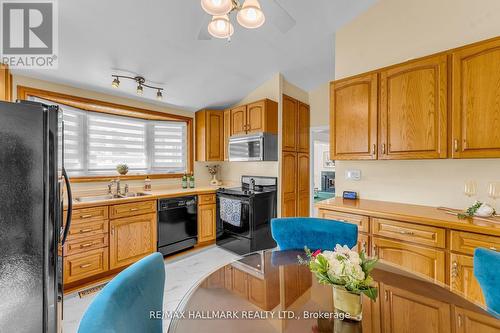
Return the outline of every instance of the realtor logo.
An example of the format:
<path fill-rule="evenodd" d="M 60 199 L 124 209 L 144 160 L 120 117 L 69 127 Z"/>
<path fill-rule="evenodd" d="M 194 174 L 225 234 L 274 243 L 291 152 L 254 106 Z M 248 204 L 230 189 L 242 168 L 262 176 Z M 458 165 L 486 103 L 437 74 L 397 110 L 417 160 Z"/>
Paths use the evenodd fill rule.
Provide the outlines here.
<path fill-rule="evenodd" d="M 57 19 L 56 2 L 51 0 L 39 1 L 35 0 L 27 1 L 14 1 L 0 0 L 1 8 L 2 28 L 1 37 L 2 41 L 1 56 L 1 61 L 13 68 L 57 68 Z"/>

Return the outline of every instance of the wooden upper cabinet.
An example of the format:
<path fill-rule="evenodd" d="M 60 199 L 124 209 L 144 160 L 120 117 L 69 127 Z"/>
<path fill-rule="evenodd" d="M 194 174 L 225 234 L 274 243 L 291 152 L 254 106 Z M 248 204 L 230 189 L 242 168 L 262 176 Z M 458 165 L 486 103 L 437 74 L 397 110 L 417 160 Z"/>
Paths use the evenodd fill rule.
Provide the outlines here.
<path fill-rule="evenodd" d="M 452 100 L 453 105 L 452 118 L 452 158 L 477 158 L 500 157 L 500 39 L 495 39 L 459 49 L 452 54 L 452 75 L 453 79 Z"/>
<path fill-rule="evenodd" d="M 225 110 L 223 115 L 224 123 L 223 139 L 224 143 L 224 160 L 227 161 L 229 160 L 229 150 L 228 152 L 229 147 L 228 142 L 229 144 L 229 138 L 231 134 L 231 111 L 229 110 Z"/>
<path fill-rule="evenodd" d="M 283 95 L 283 99 L 282 122 L 282 151 L 296 151 L 297 147 L 297 131 L 298 109 L 299 102 L 289 96 Z"/>
<path fill-rule="evenodd" d="M 331 84 L 330 98 L 331 102 L 330 120 L 331 160 L 339 160 L 377 159 L 377 141 L 378 77 L 376 73 L 336 81 Z"/>
<path fill-rule="evenodd" d="M 439 55 L 399 65 L 383 70 L 380 75 L 379 146 L 379 159 L 424 159 L 447 158 L 447 55 Z"/>
<path fill-rule="evenodd" d="M 12 75 L 11 75 L 7 65 L 1 64 L 0 62 L 0 101 L 11 101 L 12 91 Z"/>
<path fill-rule="evenodd" d="M 306 103 L 299 102 L 298 107 L 298 121 L 297 128 L 298 126 L 297 135 L 298 142 L 297 145 L 297 152 L 308 153 L 309 151 L 310 132 L 309 134 L 310 127 L 310 109 L 309 105 L 305 104 Z"/>
<path fill-rule="evenodd" d="M 298 174 L 297 181 L 297 190 L 298 194 L 297 209 L 297 216 L 304 217 L 310 217 L 310 176 L 309 178 L 310 159 L 309 154 L 305 153 L 298 153 L 297 160 L 297 170 Z"/>
<path fill-rule="evenodd" d="M 244 105 L 231 109 L 230 113 L 231 113 L 230 119 L 231 121 L 231 135 L 239 135 L 246 134 L 247 126 L 247 107 L 248 106 Z"/>
<path fill-rule="evenodd" d="M 195 113 L 196 127 L 196 161 L 222 161 L 224 158 L 224 111 L 210 110 L 202 110 Z"/>
<path fill-rule="evenodd" d="M 297 213 L 297 173 L 297 153 L 293 152 L 282 152 L 282 194 L 281 217 L 295 217 Z"/>

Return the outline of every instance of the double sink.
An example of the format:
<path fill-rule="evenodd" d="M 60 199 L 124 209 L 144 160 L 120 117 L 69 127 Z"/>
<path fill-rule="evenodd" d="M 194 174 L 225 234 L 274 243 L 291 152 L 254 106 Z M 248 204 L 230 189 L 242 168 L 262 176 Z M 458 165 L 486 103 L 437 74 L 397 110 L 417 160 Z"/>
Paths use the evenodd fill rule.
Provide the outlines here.
<path fill-rule="evenodd" d="M 138 192 L 129 192 L 125 194 L 115 195 L 117 194 L 111 194 L 95 196 L 90 196 L 80 197 L 74 198 L 74 201 L 79 202 L 88 202 L 101 201 L 115 199 L 123 198 L 140 197 L 152 195 L 150 193 Z"/>

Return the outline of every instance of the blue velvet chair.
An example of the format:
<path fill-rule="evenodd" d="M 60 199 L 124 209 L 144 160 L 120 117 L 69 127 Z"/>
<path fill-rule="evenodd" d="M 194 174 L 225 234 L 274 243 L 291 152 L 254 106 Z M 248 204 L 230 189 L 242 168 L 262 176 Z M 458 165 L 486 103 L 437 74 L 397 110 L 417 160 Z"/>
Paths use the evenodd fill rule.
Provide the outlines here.
<path fill-rule="evenodd" d="M 482 248 L 476 248 L 474 252 L 474 274 L 480 285 L 489 311 L 500 320 L 500 274 L 499 276 L 500 268 L 500 252 L 495 251 Z"/>
<path fill-rule="evenodd" d="M 312 250 L 333 250 L 337 244 L 346 245 L 350 248 L 354 247 L 357 243 L 358 227 L 354 224 L 332 220 L 316 218 L 276 218 L 271 220 L 271 229 L 272 235 L 281 250 L 302 249 L 306 246 Z"/>
<path fill-rule="evenodd" d="M 162 311 L 165 276 L 163 257 L 160 253 L 153 253 L 125 269 L 109 282 L 95 298 L 83 316 L 78 331 L 80 333 L 134 333 L 141 332 L 162 333 L 162 319 L 150 319 L 150 312 Z"/>

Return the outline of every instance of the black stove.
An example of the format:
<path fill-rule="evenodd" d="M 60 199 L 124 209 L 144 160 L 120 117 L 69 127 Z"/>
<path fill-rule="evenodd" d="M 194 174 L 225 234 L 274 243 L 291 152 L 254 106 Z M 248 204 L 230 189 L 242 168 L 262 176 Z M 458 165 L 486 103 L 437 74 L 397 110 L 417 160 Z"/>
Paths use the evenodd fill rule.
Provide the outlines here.
<path fill-rule="evenodd" d="M 241 181 L 241 186 L 233 188 L 220 188 L 217 192 L 217 245 L 236 253 L 241 254 L 245 254 L 266 249 L 273 248 L 277 245 L 272 238 L 270 228 L 270 220 L 276 216 L 277 206 L 277 177 L 242 176 Z M 224 214 L 225 205 L 229 202 L 239 208 L 236 212 L 230 215 Z M 226 221 L 223 216 L 230 216 L 230 221 Z M 236 214 L 237 218 L 233 218 Z"/>

